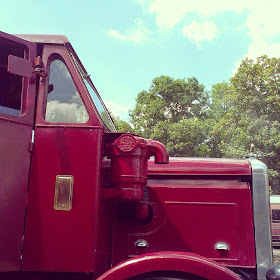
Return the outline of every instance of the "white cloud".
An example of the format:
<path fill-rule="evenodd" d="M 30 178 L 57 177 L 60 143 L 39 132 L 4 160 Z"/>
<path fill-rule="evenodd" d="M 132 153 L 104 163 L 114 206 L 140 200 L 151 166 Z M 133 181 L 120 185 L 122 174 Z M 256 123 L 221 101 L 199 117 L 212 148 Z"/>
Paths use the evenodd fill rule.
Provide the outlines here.
<path fill-rule="evenodd" d="M 236 61 L 235 66 L 235 67 L 232 72 L 233 75 L 235 75 L 240 65 L 241 61 L 245 58 L 256 59 L 256 58 L 264 55 L 268 55 L 268 57 L 280 57 L 280 43 L 278 43 L 268 44 L 265 39 L 259 38 L 257 38 L 249 45 L 247 53 L 240 59 Z"/>
<path fill-rule="evenodd" d="M 128 30 L 126 30 L 124 34 L 119 33 L 118 31 L 113 29 L 109 30 L 109 34 L 114 37 L 121 40 L 131 41 L 137 43 L 139 43 L 147 39 L 149 32 L 145 27 L 142 20 L 137 20 L 133 28 Z"/>
<path fill-rule="evenodd" d="M 164 27 L 171 28 L 175 26 L 176 24 L 182 20 L 188 9 L 188 5 L 184 5 L 189 1 L 180 0 L 166 1 L 155 0 L 150 4 L 149 9 L 150 13 L 155 14 L 156 14 L 156 21 L 158 26 L 162 28 Z"/>
<path fill-rule="evenodd" d="M 199 46 L 203 42 L 215 39 L 218 35 L 217 30 L 220 26 L 216 27 L 214 20 L 217 14 L 221 15 L 224 12 L 232 11 L 238 13 L 246 11 L 243 15 L 244 17 L 247 13 L 247 17 L 243 23 L 240 23 L 241 31 L 247 30 L 251 41 L 246 52 L 243 57 L 255 58 L 262 55 L 266 54 L 270 56 L 280 57 L 280 28 L 279 30 L 280 20 L 279 14 L 280 6 L 280 0 L 257 1 L 253 0 L 237 0 L 233 1 L 215 0 L 198 0 L 194 1 L 178 0 L 134 0 L 146 8 L 149 13 L 155 16 L 156 24 L 161 31 L 174 28 L 178 23 L 183 23 L 191 16 L 196 16 L 201 23 L 193 21 L 191 24 L 183 26 L 182 34 L 192 40 Z M 208 23 L 210 18 L 212 23 Z M 240 61 L 235 64 L 239 65 Z"/>
<path fill-rule="evenodd" d="M 209 22 L 209 17 L 213 17 L 217 12 L 231 11 L 240 12 L 245 9 L 249 9 L 255 4 L 255 0 L 238 0 L 234 1 L 214 0 L 198 0 L 194 1 L 178 0 L 134 0 L 139 3 L 140 3 L 142 7 L 146 7 L 149 12 L 155 16 L 157 25 L 161 31 L 174 28 L 177 24 L 186 20 L 188 15 L 196 13 L 202 22 L 200 23 L 194 21 L 190 24 L 184 26 L 182 31 L 183 35 L 193 41 L 199 46 L 201 42 L 213 40 L 218 35 L 216 26 L 213 22 Z"/>
<path fill-rule="evenodd" d="M 249 9 L 256 4 L 254 0 L 238 0 L 234 1 L 214 0 L 198 0 L 194 1 L 178 0 L 172 0 L 174 1 L 166 0 L 153 0 L 149 5 L 149 9 L 150 13 L 155 14 L 156 18 L 157 25 L 161 28 L 172 28 L 178 23 L 185 18 L 186 15 L 191 13 L 196 12 L 201 16 L 208 17 L 208 16 L 216 14 L 217 12 L 230 11 L 240 12 L 245 9 Z"/>
<path fill-rule="evenodd" d="M 270 0 L 263 5 L 261 6 L 255 6 L 255 7 L 251 9 L 251 13 L 248 16 L 247 21 L 246 19 L 246 24 L 249 30 L 250 34 L 253 38 L 259 38 L 260 36 L 265 37 L 270 37 L 276 35 L 280 33 L 279 27 L 280 19 L 279 17 L 280 1 Z"/>
<path fill-rule="evenodd" d="M 121 105 L 117 103 L 112 100 L 104 100 L 104 102 L 109 111 L 113 113 L 114 116 L 118 117 L 122 117 L 124 115 L 128 114 L 128 112 L 131 108 L 131 106 L 130 105 L 126 106 Z"/>
<path fill-rule="evenodd" d="M 249 37 L 250 37 L 251 41 L 246 52 L 241 59 L 236 62 L 235 68 L 232 73 L 235 74 L 240 64 L 241 60 L 247 57 L 253 59 L 263 55 L 267 55 L 270 57 L 280 57 L 280 31 L 279 27 L 280 23 L 279 11 L 280 7 L 280 1 L 276 0 L 269 0 L 264 3 L 264 2 L 257 3 L 251 7 L 251 8 L 245 23 L 245 27 L 247 28 Z"/>
<path fill-rule="evenodd" d="M 270 57 L 280 57 L 280 43 L 278 43 L 268 44 L 264 39 L 258 38 L 259 39 L 255 40 L 249 45 L 248 52 L 245 57 L 254 58 L 264 55 L 268 55 Z"/>
<path fill-rule="evenodd" d="M 280 41 L 278 36 L 278 40 L 274 37 L 280 34 L 279 26 L 280 24 L 279 10 L 280 8 L 280 1 L 271 0 L 267 3 L 262 6 L 258 6 L 253 9 L 246 20 L 246 24 L 252 41 L 248 49 L 247 57 L 251 58 L 255 58 L 261 55 L 266 54 L 270 56 L 276 56 L 280 57 L 280 50 L 279 45 Z"/>
<path fill-rule="evenodd" d="M 200 23 L 196 21 L 194 21 L 189 25 L 185 25 L 183 28 L 183 35 L 196 43 L 196 44 L 199 48 L 201 42 L 206 41 L 210 41 L 217 37 L 217 31 L 216 26 L 214 23 L 210 22 L 204 22 Z"/>

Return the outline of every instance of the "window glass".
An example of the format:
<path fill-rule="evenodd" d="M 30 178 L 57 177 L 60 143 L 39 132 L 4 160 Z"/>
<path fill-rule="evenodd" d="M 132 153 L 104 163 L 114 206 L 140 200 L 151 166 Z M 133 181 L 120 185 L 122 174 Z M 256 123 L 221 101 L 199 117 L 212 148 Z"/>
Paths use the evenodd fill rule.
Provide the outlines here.
<path fill-rule="evenodd" d="M 90 94 L 97 109 L 99 114 L 107 128 L 111 131 L 116 131 L 116 129 L 111 119 L 96 93 L 87 80 L 88 79 L 84 79 L 84 81 Z"/>
<path fill-rule="evenodd" d="M 0 39 L 0 114 L 4 114 L 14 116 L 19 116 L 21 112 L 22 102 L 23 81 L 23 77 L 9 73 L 7 72 L 8 58 L 9 55 L 13 55 L 19 57 L 24 58 L 24 47 L 17 45 L 3 39 Z"/>
<path fill-rule="evenodd" d="M 101 98 L 93 84 L 90 79 L 88 74 L 86 74 L 81 64 L 80 63 L 71 52 L 71 50 L 69 50 L 72 59 L 77 68 L 84 80 L 86 86 L 90 94 L 96 108 L 103 122 L 107 128 L 111 131 L 116 131 L 116 129 L 114 123 L 113 123 L 108 111 L 105 106 Z"/>
<path fill-rule="evenodd" d="M 56 59 L 51 62 L 50 67 L 49 81 L 48 90 L 47 105 L 46 110 L 46 115 L 45 119 L 49 122 L 62 123 L 86 123 L 89 117 L 82 100 L 77 89 L 67 68 L 63 61 Z"/>

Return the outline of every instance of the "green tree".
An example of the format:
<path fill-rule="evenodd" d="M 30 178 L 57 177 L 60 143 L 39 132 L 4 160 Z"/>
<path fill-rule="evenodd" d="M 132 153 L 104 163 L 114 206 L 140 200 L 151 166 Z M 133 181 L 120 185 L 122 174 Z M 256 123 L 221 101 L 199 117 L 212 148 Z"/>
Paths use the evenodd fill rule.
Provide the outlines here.
<path fill-rule="evenodd" d="M 111 113 L 110 114 L 112 118 L 116 128 L 118 132 L 125 132 L 134 133 L 134 129 L 132 127 L 128 122 L 121 120 L 121 119 L 118 115 L 117 117 L 115 116 Z"/>
<path fill-rule="evenodd" d="M 208 120 L 210 124 L 211 129 L 209 133 L 209 139 L 208 143 L 210 151 L 209 154 L 212 157 L 222 157 L 223 155 L 221 151 L 220 146 L 222 139 L 223 135 L 219 129 L 222 125 L 218 126 L 216 125 L 221 122 L 225 116 L 225 120 L 227 120 L 226 116 L 231 106 L 230 102 L 225 98 L 230 90 L 232 86 L 227 82 L 221 82 L 223 83 L 218 83 L 212 86 L 211 95 L 211 100 L 210 109 L 207 111 L 208 115 Z"/>
<path fill-rule="evenodd" d="M 174 79 L 168 76 L 162 76 L 154 78 L 148 91 L 143 90 L 138 95 L 136 99 L 136 106 L 130 113 L 131 121 L 136 133 L 141 135 L 146 138 L 151 138 L 160 141 L 166 145 L 170 155 L 185 156 L 207 155 L 209 150 L 207 145 L 208 137 L 208 131 L 207 112 L 209 100 L 209 95 L 204 86 L 198 82 L 196 78 L 180 79 Z"/>
<path fill-rule="evenodd" d="M 223 83 L 218 83 L 212 86 L 211 95 L 211 99 L 212 101 L 210 106 L 211 108 L 212 118 L 216 119 L 217 120 L 221 119 L 226 113 L 231 106 L 231 105 L 225 97 L 231 89 L 231 85 L 227 82 L 221 82 Z"/>
<path fill-rule="evenodd" d="M 161 76 L 153 79 L 149 90 L 143 90 L 138 94 L 135 107 L 130 113 L 131 125 L 116 118 L 117 130 L 130 131 L 145 137 L 158 140 L 165 144 L 171 155 L 180 156 L 204 156 L 241 158 L 249 152 L 250 144 L 254 143 L 256 147 L 256 153 L 261 154 L 263 160 L 269 168 L 270 180 L 274 193 L 280 193 L 280 142 L 280 59 L 263 56 L 255 60 L 246 59 L 242 61 L 238 70 L 229 82 L 218 83 L 212 87 L 211 96 L 209 105 L 209 95 L 202 84 L 198 82 L 196 78 L 176 79 L 166 76 Z"/>
<path fill-rule="evenodd" d="M 279 162 L 280 150 L 280 138 L 279 134 L 280 122 L 280 59 L 261 56 L 256 61 L 248 59 L 243 60 L 236 74 L 230 80 L 229 84 L 223 88 L 219 85 L 214 86 L 212 92 L 213 96 L 212 103 L 212 109 L 216 108 L 216 113 L 212 113 L 216 122 L 211 134 L 211 141 L 215 143 L 221 156 L 226 157 L 236 157 L 241 158 L 247 153 L 251 143 L 254 143 L 257 149 L 256 152 L 262 154 L 262 158 L 269 168 L 270 178 L 271 184 L 274 192 L 278 192 L 277 187 L 280 182 L 280 166 Z"/>

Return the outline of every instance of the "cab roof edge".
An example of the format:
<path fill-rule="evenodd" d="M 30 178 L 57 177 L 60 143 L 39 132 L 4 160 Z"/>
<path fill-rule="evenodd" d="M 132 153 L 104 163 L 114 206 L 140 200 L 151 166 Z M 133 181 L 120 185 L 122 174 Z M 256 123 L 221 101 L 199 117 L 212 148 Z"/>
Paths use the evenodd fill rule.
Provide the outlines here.
<path fill-rule="evenodd" d="M 64 44 L 69 43 L 69 42 L 68 38 L 64 35 L 48 35 L 42 34 L 44 35 L 38 34 L 14 34 L 14 36 L 18 37 L 25 40 L 36 43 L 40 43 L 59 44 Z"/>

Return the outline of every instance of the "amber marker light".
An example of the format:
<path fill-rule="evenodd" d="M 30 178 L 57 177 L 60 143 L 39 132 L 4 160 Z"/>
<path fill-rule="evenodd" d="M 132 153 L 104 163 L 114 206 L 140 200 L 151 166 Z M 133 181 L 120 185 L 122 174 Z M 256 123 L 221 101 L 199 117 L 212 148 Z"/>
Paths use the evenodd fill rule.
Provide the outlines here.
<path fill-rule="evenodd" d="M 59 210 L 70 211 L 72 208 L 73 185 L 74 178 L 70 175 L 57 175 L 56 178 L 55 193 L 54 204 L 54 208 L 55 210 Z"/>

